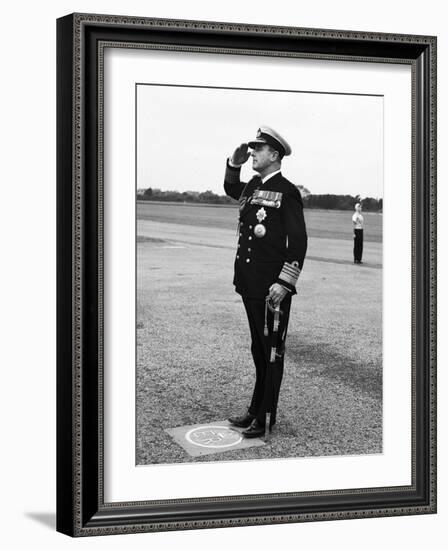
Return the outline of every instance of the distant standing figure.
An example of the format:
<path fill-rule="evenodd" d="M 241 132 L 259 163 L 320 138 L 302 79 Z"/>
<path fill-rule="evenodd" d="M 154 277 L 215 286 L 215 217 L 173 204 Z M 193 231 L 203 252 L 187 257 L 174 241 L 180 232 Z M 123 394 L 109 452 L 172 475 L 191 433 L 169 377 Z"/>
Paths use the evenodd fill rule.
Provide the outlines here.
<path fill-rule="evenodd" d="M 355 211 L 352 217 L 352 219 L 354 230 L 354 246 L 353 250 L 354 258 L 354 263 L 360 264 L 362 263 L 363 243 L 363 235 L 364 219 L 361 213 L 362 208 L 360 203 L 355 203 Z"/>

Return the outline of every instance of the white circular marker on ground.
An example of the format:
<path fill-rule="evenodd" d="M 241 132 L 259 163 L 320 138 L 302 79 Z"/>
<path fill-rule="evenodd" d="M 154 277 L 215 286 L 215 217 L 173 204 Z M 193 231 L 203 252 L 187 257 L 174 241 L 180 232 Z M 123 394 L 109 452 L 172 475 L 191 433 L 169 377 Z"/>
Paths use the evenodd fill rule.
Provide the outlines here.
<path fill-rule="evenodd" d="M 242 441 L 242 436 L 237 432 L 225 426 L 205 426 L 195 428 L 187 432 L 185 435 L 186 440 L 192 444 L 202 447 L 209 448 L 224 448 L 236 445 Z"/>

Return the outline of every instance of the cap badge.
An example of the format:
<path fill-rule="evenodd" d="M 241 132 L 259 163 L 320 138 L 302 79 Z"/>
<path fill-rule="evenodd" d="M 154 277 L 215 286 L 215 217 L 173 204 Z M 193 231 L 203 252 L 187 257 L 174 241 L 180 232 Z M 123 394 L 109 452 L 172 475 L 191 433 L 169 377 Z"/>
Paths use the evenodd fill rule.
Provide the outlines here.
<path fill-rule="evenodd" d="M 261 138 L 262 134 L 260 127 L 257 131 L 256 138 Z"/>

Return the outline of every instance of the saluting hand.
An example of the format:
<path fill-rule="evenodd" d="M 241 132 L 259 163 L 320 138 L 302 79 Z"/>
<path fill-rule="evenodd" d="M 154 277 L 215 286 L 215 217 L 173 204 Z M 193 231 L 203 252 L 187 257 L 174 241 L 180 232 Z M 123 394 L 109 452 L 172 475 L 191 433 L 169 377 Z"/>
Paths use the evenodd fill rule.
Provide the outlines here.
<path fill-rule="evenodd" d="M 237 148 L 236 148 L 231 158 L 231 162 L 236 165 L 241 165 L 245 163 L 248 159 L 250 157 L 250 153 L 248 150 L 248 145 L 247 143 L 243 143 Z"/>
<path fill-rule="evenodd" d="M 274 308 L 278 307 L 278 306 L 286 295 L 288 291 L 287 292 L 286 288 L 281 285 L 277 283 L 274 283 L 269 289 L 269 293 L 268 298 Z"/>

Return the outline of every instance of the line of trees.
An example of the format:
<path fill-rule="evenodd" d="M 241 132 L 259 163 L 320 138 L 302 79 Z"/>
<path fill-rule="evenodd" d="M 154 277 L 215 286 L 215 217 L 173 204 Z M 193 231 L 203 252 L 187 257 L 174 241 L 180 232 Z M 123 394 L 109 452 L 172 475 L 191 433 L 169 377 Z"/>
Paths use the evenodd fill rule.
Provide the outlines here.
<path fill-rule="evenodd" d="M 303 198 L 304 205 L 306 208 L 327 209 L 349 210 L 353 210 L 356 203 L 361 203 L 363 211 L 370 211 L 377 212 L 382 211 L 383 203 L 382 197 L 379 199 L 368 197 L 361 199 L 359 195 L 354 196 L 348 195 L 341 195 L 329 194 L 317 195 L 309 194 Z"/>
<path fill-rule="evenodd" d="M 362 199 L 358 196 L 329 194 L 317 195 L 311 194 L 307 189 L 299 187 L 303 196 L 304 207 L 312 209 L 324 209 L 353 210 L 356 203 L 361 203 L 364 211 L 371 211 L 375 212 L 382 211 L 382 199 L 378 199 L 369 197 Z M 213 204 L 223 205 L 230 204 L 237 202 L 225 195 L 218 195 L 209 190 L 202 192 L 188 191 L 184 192 L 172 191 L 163 191 L 159 189 L 147 188 L 149 189 L 137 191 L 137 199 L 147 201 L 177 202 L 188 203 Z"/>
<path fill-rule="evenodd" d="M 225 195 L 218 195 L 209 190 L 202 192 L 188 191 L 184 192 L 172 191 L 162 191 L 159 189 L 148 188 L 142 192 L 137 192 L 137 199 L 140 200 L 174 202 L 199 203 L 208 204 L 232 204 L 236 201 Z"/>

